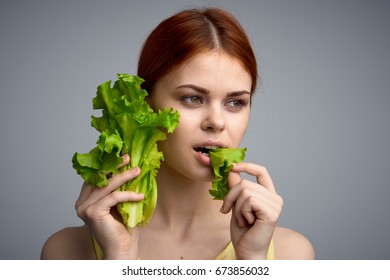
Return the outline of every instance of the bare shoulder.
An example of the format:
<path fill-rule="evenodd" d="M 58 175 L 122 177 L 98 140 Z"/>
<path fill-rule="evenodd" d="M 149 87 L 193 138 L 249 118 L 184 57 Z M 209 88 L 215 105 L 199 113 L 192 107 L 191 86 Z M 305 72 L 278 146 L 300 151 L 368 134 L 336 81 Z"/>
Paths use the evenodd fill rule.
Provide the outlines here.
<path fill-rule="evenodd" d="M 289 260 L 295 259 L 302 260 L 309 260 L 315 258 L 315 254 L 314 249 L 312 245 L 308 239 L 303 235 L 297 232 L 290 229 L 281 227 L 276 227 L 274 235 L 275 257 L 276 259 Z"/>
<path fill-rule="evenodd" d="M 65 228 L 55 233 L 47 239 L 42 249 L 41 254 L 41 259 L 55 259 L 66 260 L 91 259 L 95 259 L 94 249 L 89 231 L 85 225 L 80 227 L 71 227 Z"/>

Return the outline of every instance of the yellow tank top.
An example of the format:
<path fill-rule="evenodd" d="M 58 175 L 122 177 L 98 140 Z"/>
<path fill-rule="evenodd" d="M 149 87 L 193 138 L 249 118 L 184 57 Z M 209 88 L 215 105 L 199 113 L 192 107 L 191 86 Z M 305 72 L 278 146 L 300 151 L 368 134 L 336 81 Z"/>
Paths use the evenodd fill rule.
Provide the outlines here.
<path fill-rule="evenodd" d="M 235 252 L 234 249 L 232 242 L 229 242 L 229 243 L 226 247 L 215 259 L 216 260 L 235 260 L 236 258 Z M 96 254 L 97 260 L 103 260 L 104 257 L 101 249 L 93 236 L 92 237 L 93 244 Z M 271 240 L 269 248 L 267 254 L 267 260 L 274 260 L 274 249 L 273 240 Z"/>

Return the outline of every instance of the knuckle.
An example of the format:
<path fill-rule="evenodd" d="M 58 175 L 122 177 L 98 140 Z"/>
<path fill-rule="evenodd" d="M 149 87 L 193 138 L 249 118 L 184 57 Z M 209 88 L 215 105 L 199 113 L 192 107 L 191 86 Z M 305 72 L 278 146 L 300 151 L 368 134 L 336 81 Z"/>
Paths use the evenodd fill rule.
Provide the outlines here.
<path fill-rule="evenodd" d="M 265 174 L 269 172 L 268 171 L 266 167 L 262 165 L 261 166 L 260 164 L 259 169 L 261 173 L 261 174 Z"/>
<path fill-rule="evenodd" d="M 284 202 L 283 198 L 279 195 L 277 193 L 276 198 L 277 201 L 281 208 L 283 206 Z"/>
<path fill-rule="evenodd" d="M 256 203 L 257 201 L 255 197 L 251 195 L 252 196 L 249 196 L 247 200 L 248 200 L 248 201 L 251 205 Z"/>
<path fill-rule="evenodd" d="M 80 201 L 80 199 L 77 199 L 75 203 L 74 207 L 76 211 L 77 212 L 81 204 Z"/>
<path fill-rule="evenodd" d="M 84 211 L 83 210 L 84 215 L 84 219 L 88 220 L 91 221 L 89 220 L 94 220 L 94 219 L 96 215 L 95 206 L 94 208 L 91 204 L 90 206 L 86 207 Z"/>
<path fill-rule="evenodd" d="M 269 219 L 271 222 L 277 222 L 279 218 L 279 214 L 275 212 L 276 213 L 270 214 Z"/>
<path fill-rule="evenodd" d="M 122 172 L 115 176 L 117 179 L 119 184 L 122 184 L 128 181 L 133 179 L 135 177 L 136 173 L 137 172 L 133 169 L 129 169 L 128 171 Z"/>
<path fill-rule="evenodd" d="M 79 218 L 84 219 L 85 217 L 85 211 L 84 207 L 83 207 L 80 205 L 76 207 L 76 213 Z"/>
<path fill-rule="evenodd" d="M 74 207 L 75 207 L 75 210 L 78 217 L 82 218 L 84 215 L 84 209 L 83 204 L 80 197 L 76 200 Z"/>
<path fill-rule="evenodd" d="M 276 222 L 279 218 L 281 214 L 281 209 L 277 209 L 274 214 L 274 219 Z"/>
<path fill-rule="evenodd" d="M 119 191 L 113 191 L 110 195 L 113 200 L 117 202 L 120 200 L 121 194 Z"/>
<path fill-rule="evenodd" d="M 280 196 L 279 197 L 278 202 L 274 207 L 274 211 L 272 211 L 272 216 L 275 221 L 278 220 L 281 214 L 283 206 L 283 202 Z"/>
<path fill-rule="evenodd" d="M 253 197 L 252 192 L 250 189 L 246 188 L 244 188 L 241 193 L 241 194 L 243 198 L 248 199 L 252 202 Z"/>

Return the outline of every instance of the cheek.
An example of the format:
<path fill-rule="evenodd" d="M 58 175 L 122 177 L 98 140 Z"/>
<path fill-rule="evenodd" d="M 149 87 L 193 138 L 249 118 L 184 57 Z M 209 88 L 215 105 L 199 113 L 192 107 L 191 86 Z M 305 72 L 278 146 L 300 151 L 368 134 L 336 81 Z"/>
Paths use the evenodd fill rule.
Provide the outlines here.
<path fill-rule="evenodd" d="M 172 157 L 178 158 L 178 154 L 179 155 L 187 153 L 188 147 L 192 146 L 193 138 L 198 132 L 199 126 L 197 123 L 195 114 L 191 113 L 187 113 L 182 111 L 180 113 L 180 119 L 179 124 L 176 130 L 171 134 L 167 134 L 167 139 L 159 143 L 159 147 L 164 154 L 164 156 L 168 161 Z M 174 160 L 177 161 L 177 159 Z"/>
<path fill-rule="evenodd" d="M 245 115 L 241 117 L 237 117 L 237 116 L 232 118 L 227 121 L 229 128 L 228 128 L 231 139 L 235 142 L 234 144 L 238 146 L 243 138 L 246 131 L 249 119 L 248 116 Z"/>
<path fill-rule="evenodd" d="M 180 117 L 179 124 L 175 132 L 175 133 L 178 132 L 178 134 L 186 134 L 190 131 L 194 131 L 195 127 L 199 126 L 199 118 L 200 118 L 194 111 L 190 112 L 186 110 L 178 110 L 180 114 Z"/>
<path fill-rule="evenodd" d="M 188 122 L 186 118 L 184 116 L 180 115 L 180 119 L 179 124 L 175 131 L 172 133 L 167 133 L 166 136 L 167 136 L 166 140 L 162 141 L 161 144 L 161 148 L 162 148 L 167 151 L 167 150 L 171 149 L 171 152 L 176 150 L 176 151 L 183 145 L 179 145 L 184 142 L 185 142 L 188 137 L 188 135 L 191 135 L 191 131 L 193 131 L 193 127 L 191 127 L 191 122 Z"/>
<path fill-rule="evenodd" d="M 231 135 L 231 139 L 233 139 L 234 145 L 234 146 L 239 147 L 241 142 L 242 141 L 246 131 L 246 128 L 245 130 L 242 126 L 238 129 L 236 129 L 232 131 Z"/>

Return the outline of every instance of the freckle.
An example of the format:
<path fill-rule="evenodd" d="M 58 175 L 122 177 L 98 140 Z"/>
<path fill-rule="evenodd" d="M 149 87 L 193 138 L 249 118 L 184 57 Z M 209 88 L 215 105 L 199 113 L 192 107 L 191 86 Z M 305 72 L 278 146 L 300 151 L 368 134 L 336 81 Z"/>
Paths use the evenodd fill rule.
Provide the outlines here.
<path fill-rule="evenodd" d="M 184 259 L 182 255 L 180 258 L 180 259 Z"/>

